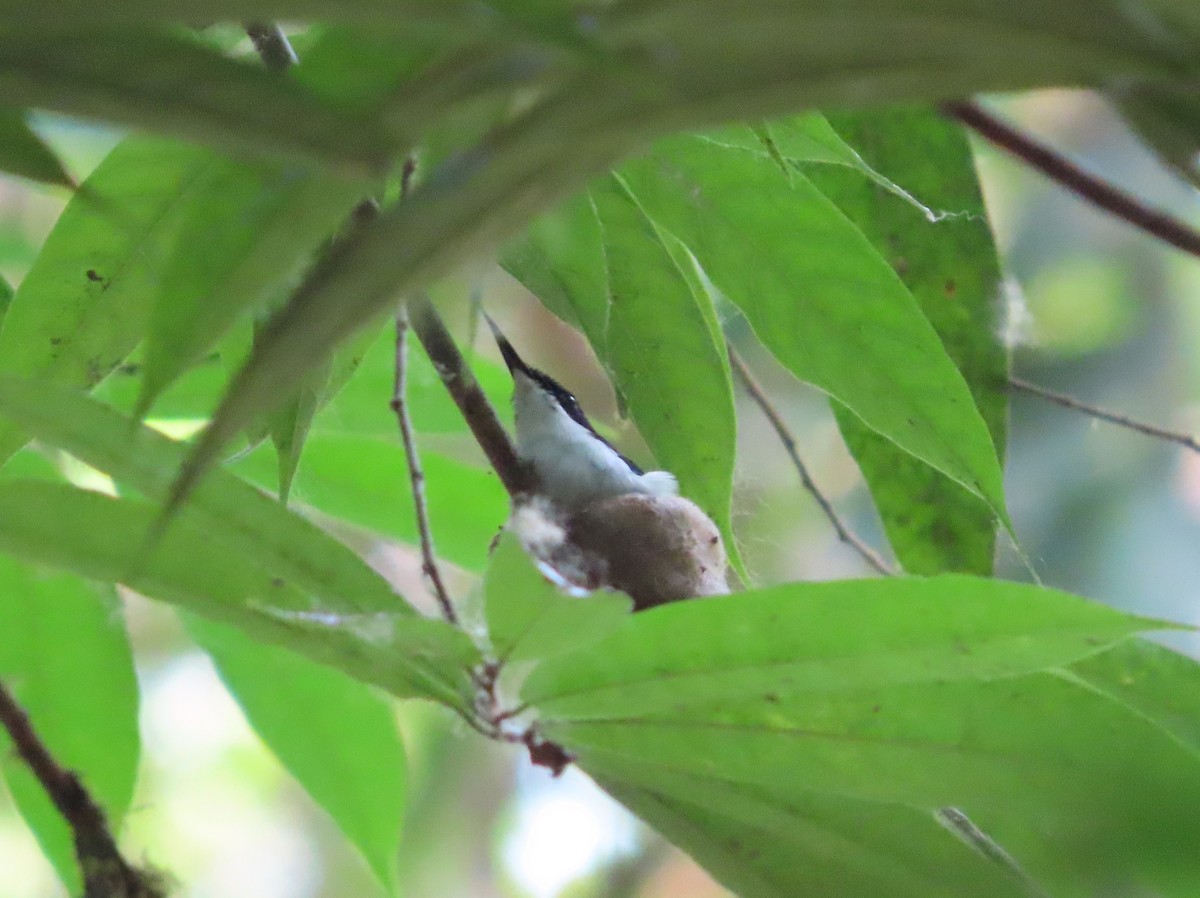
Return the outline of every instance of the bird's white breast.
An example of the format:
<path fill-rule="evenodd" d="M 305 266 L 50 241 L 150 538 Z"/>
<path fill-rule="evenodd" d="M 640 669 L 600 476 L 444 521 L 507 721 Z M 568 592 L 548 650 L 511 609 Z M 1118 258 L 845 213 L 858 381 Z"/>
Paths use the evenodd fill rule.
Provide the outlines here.
<path fill-rule="evenodd" d="M 525 377 L 517 377 L 514 395 L 518 454 L 534 467 L 543 493 L 556 504 L 567 509 L 577 509 L 594 500 L 629 493 L 674 494 L 677 490 L 674 478 L 664 472 L 635 473 L 617 453 L 571 417 L 544 391 Z"/>

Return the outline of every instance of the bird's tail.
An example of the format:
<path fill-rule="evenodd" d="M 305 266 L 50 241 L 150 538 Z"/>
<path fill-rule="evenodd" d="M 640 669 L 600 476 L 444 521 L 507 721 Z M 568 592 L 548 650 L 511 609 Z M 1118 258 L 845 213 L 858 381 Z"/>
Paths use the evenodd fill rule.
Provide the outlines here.
<path fill-rule="evenodd" d="M 647 493 L 652 495 L 667 496 L 678 495 L 679 490 L 677 478 L 668 471 L 648 471 L 641 476 L 641 481 Z"/>

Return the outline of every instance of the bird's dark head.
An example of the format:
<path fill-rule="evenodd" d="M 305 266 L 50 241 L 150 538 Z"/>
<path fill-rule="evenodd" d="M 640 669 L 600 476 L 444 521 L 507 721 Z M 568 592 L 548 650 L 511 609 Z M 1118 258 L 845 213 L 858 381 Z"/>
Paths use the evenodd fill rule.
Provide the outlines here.
<path fill-rule="evenodd" d="M 494 336 L 503 358 L 514 380 L 521 386 L 521 380 L 525 379 L 529 386 L 545 394 L 575 421 L 590 430 L 594 430 L 584 414 L 573 394 L 548 375 L 526 363 L 516 351 L 495 322 L 484 312 L 484 317 Z"/>
<path fill-rule="evenodd" d="M 610 448 L 630 470 L 641 475 L 641 469 L 630 460 L 616 451 L 609 442 L 599 435 L 586 416 L 573 394 L 550 376 L 526 363 L 516 351 L 495 322 L 484 312 L 484 317 L 495 338 L 503 358 L 515 382 L 514 406 L 517 412 L 519 433 L 522 426 L 522 418 L 533 419 L 540 417 L 534 410 L 540 407 L 562 412 L 602 444 Z"/>
<path fill-rule="evenodd" d="M 515 375 L 519 372 L 528 374 L 533 371 L 521 358 L 495 322 L 489 315 L 483 312 L 483 317 L 491 330 L 505 362 L 511 374 Z"/>

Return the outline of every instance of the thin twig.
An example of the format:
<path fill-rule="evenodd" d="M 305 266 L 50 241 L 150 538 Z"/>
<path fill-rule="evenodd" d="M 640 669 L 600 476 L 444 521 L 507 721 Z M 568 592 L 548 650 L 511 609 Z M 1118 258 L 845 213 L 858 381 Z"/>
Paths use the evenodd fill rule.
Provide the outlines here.
<path fill-rule="evenodd" d="M 942 104 L 944 114 L 956 119 L 989 141 L 1021 159 L 1027 164 L 1082 198 L 1130 224 L 1187 253 L 1200 257 L 1200 233 L 1183 222 L 1149 205 L 1081 168 L 1052 149 L 992 115 L 976 103 L 962 101 Z"/>
<path fill-rule="evenodd" d="M 299 61 L 286 36 L 278 25 L 272 23 L 250 22 L 244 28 L 265 66 L 272 71 L 283 72 Z"/>
<path fill-rule="evenodd" d="M 444 618 L 451 624 L 458 624 L 458 618 L 438 567 L 429 519 L 424 482 L 424 475 L 406 402 L 407 380 L 407 337 L 409 323 L 406 309 L 402 308 L 395 317 L 395 361 L 394 388 L 391 407 L 396 416 L 407 460 L 416 519 L 422 554 L 422 570 L 428 578 Z"/>
<path fill-rule="evenodd" d="M 1013 376 L 1008 382 L 1012 388 L 1053 403 L 1146 435 L 1177 444 L 1194 452 L 1200 453 L 1200 442 L 1189 435 L 1168 430 L 1140 422 L 1121 414 L 1105 410 L 1085 403 L 1073 397 L 1038 386 Z"/>
<path fill-rule="evenodd" d="M 165 891 L 157 875 L 140 871 L 126 862 L 119 852 L 104 815 L 76 774 L 60 765 L 36 733 L 28 716 L 4 685 L 0 682 L 0 722 L 8 733 L 19 756 L 28 766 L 70 828 L 85 888 L 85 898 L 161 898 Z"/>
<path fill-rule="evenodd" d="M 748 394 L 760 408 L 772 426 L 798 472 L 805 490 L 809 492 L 831 524 L 840 540 L 854 549 L 870 566 L 883 575 L 892 575 L 896 572 L 869 546 L 854 533 L 842 520 L 830 502 L 814 483 L 806 466 L 801 457 L 795 440 L 781 416 L 761 386 L 732 346 L 727 344 L 731 366 L 742 382 Z"/>

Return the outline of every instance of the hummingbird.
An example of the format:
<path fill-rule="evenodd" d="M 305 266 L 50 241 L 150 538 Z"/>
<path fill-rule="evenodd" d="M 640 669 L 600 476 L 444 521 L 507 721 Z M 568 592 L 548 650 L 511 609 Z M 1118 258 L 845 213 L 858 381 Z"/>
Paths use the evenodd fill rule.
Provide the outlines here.
<path fill-rule="evenodd" d="M 665 471 L 644 471 L 596 432 L 573 395 L 550 376 L 524 362 L 492 319 L 484 313 L 514 382 L 513 404 L 515 416 L 517 452 L 520 458 L 532 466 L 538 480 L 540 493 L 561 509 L 570 512 L 577 511 L 594 501 L 632 493 L 663 496 L 679 494 L 676 477 Z"/>

